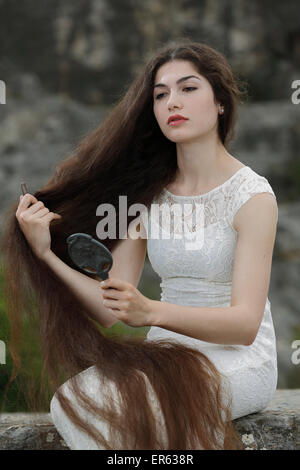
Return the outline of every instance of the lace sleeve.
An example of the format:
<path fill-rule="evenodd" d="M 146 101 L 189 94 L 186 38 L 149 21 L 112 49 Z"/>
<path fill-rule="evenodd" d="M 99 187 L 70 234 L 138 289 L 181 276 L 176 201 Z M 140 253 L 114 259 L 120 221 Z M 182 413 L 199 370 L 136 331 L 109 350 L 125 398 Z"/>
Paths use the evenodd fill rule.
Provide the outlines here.
<path fill-rule="evenodd" d="M 273 195 L 277 202 L 276 196 L 271 186 L 266 178 L 262 176 L 258 176 L 246 179 L 237 190 L 233 198 L 232 205 L 231 209 L 229 213 L 229 220 L 232 227 L 235 215 L 242 206 L 244 204 L 253 196 L 256 194 L 265 193 L 269 193 Z"/>

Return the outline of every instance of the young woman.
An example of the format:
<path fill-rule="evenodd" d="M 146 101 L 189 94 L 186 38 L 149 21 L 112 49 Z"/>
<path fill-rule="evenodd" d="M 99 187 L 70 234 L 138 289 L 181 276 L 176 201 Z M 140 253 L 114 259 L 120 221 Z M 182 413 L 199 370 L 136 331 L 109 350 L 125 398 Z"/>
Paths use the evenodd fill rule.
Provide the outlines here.
<path fill-rule="evenodd" d="M 51 415 L 58 430 L 71 449 L 236 449 L 243 448 L 230 420 L 264 409 L 272 398 L 277 382 L 276 345 L 268 292 L 277 219 L 277 205 L 274 193 L 268 181 L 225 150 L 233 136 L 238 100 L 242 93 L 224 56 L 206 44 L 185 40 L 163 47 L 147 63 L 124 96 L 98 128 L 85 138 L 72 155 L 59 165 L 47 185 L 33 195 L 26 193 L 10 218 L 2 246 L 7 284 L 7 300 L 12 329 L 12 338 L 18 338 L 22 312 L 38 316 L 43 349 L 44 369 L 49 375 L 55 393 L 50 404 Z M 117 236 L 101 240 L 112 252 L 114 262 L 108 278 L 101 287 L 96 276 L 82 273 L 71 261 L 67 252 L 66 238 L 72 233 L 83 232 L 96 238 L 96 208 L 103 203 L 111 203 L 116 209 L 116 228 L 121 215 L 118 206 L 118 195 L 127 195 L 127 207 L 138 202 L 148 209 L 139 216 L 128 216 L 126 236 L 119 230 Z M 151 236 L 149 222 L 164 230 L 165 222 L 151 214 L 154 203 L 168 207 L 175 203 L 182 207 L 188 203 L 191 211 L 180 220 L 191 234 L 200 232 L 197 244 L 187 244 L 179 229 L 178 219 L 169 238 Z M 137 290 L 146 254 L 146 246 L 153 267 L 162 279 L 161 301 L 148 299 Z M 100 333 L 97 323 L 108 328 L 118 321 L 135 327 L 151 326 L 146 339 L 108 338 Z M 140 229 L 140 238 L 129 237 L 129 224 Z M 191 224 L 196 207 L 202 209 L 202 218 Z M 29 293 L 34 295 L 37 307 L 34 314 Z"/>

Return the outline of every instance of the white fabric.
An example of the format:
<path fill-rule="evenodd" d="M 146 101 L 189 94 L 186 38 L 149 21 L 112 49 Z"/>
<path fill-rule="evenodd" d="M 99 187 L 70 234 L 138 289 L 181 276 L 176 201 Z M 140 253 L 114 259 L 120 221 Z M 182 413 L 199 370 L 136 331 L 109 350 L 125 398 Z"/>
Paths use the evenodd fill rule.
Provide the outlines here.
<path fill-rule="evenodd" d="M 52 420 L 58 431 L 65 441 L 68 447 L 72 450 L 103 450 L 104 447 L 75 426 L 63 410 L 55 394 L 50 403 L 50 412 Z M 95 366 L 91 366 L 76 376 L 80 378 L 80 387 L 86 394 L 100 406 L 103 406 L 105 402 L 105 396 L 113 397 L 114 402 L 118 411 L 119 411 L 118 393 L 115 384 L 111 381 L 104 381 L 97 371 Z M 114 450 L 118 450 L 123 449 L 118 436 L 114 432 L 110 433 L 108 424 L 104 420 L 100 419 L 90 412 L 87 412 L 77 401 L 70 387 L 71 381 L 67 380 L 61 387 L 65 395 L 70 399 L 82 418 L 90 425 L 96 428 L 110 444 Z M 156 416 L 157 430 L 158 434 L 164 445 L 167 445 L 165 437 L 166 435 L 164 418 L 155 393 L 147 376 L 143 372 L 138 371 L 144 378 L 147 384 L 148 398 L 154 414 Z"/>
<path fill-rule="evenodd" d="M 267 179 L 257 173 L 248 166 L 244 166 L 223 184 L 206 193 L 196 196 L 177 196 L 165 189 L 152 203 L 166 204 L 170 207 L 175 203 L 181 205 L 183 217 L 170 216 L 171 233 L 168 229 L 166 214 L 159 216 L 154 212 L 143 212 L 141 217 L 147 234 L 147 242 L 148 256 L 153 268 L 161 278 L 161 301 L 186 306 L 226 307 L 231 305 L 232 274 L 237 240 L 237 233 L 233 227 L 234 216 L 244 203 L 256 194 L 268 192 L 276 197 Z M 233 399 L 232 408 L 232 420 L 237 418 L 264 409 L 271 399 L 276 389 L 278 379 L 276 341 L 269 300 L 267 297 L 263 318 L 255 341 L 250 345 L 223 345 L 202 341 L 161 328 L 153 326 L 148 332 L 147 339 L 152 340 L 163 338 L 172 338 L 199 349 L 211 359 L 219 371 L 229 379 Z M 191 245 L 191 239 L 181 234 L 193 233 L 193 226 L 196 219 L 191 219 L 191 214 L 195 216 L 196 204 L 203 208 L 202 231 L 202 247 L 186 250 L 187 242 Z M 151 234 L 157 235 L 158 231 L 172 237 L 164 239 L 161 235 L 155 239 Z M 192 213 L 188 205 L 185 211 L 184 204 L 192 204 Z M 181 224 L 184 218 L 187 229 Z M 176 240 L 174 234 L 178 236 Z"/>
<path fill-rule="evenodd" d="M 160 228 L 166 236 L 166 217 L 161 218 L 143 211 L 141 216 L 147 235 L 148 255 L 153 268 L 161 278 L 161 301 L 186 306 L 196 306 L 219 307 L 230 306 L 232 272 L 237 238 L 237 234 L 232 225 L 234 216 L 241 206 L 254 194 L 268 192 L 275 195 L 267 179 L 259 175 L 246 165 L 240 169 L 225 183 L 202 195 L 186 197 L 173 195 L 165 189 L 152 203 L 165 203 L 169 206 L 175 203 L 193 203 L 193 208 L 200 207 L 203 215 L 201 231 L 203 244 L 201 248 L 185 249 L 192 240 L 183 237 L 180 228 L 180 217 L 170 217 L 176 224 L 171 226 L 171 238 L 151 238 L 151 233 Z M 182 335 L 157 327 L 151 327 L 147 336 L 148 340 L 167 338 L 179 341 L 197 348 L 210 358 L 224 377 L 224 391 L 229 383 L 232 400 L 232 420 L 262 410 L 268 405 L 276 389 L 277 383 L 277 363 L 276 342 L 269 301 L 267 297 L 264 315 L 256 339 L 251 346 L 235 345 L 223 345 L 205 342 Z M 71 449 L 102 449 L 92 439 L 76 428 L 64 413 L 54 395 L 50 405 L 50 410 L 53 421 L 59 432 Z M 101 391 L 109 387 L 110 393 L 117 395 L 113 384 L 102 384 L 93 366 L 80 373 L 84 388 L 92 398 L 102 403 Z M 157 417 L 158 429 L 163 430 L 165 425 L 152 388 L 146 377 L 152 405 Z M 81 411 L 86 420 L 104 433 L 105 437 L 109 437 L 107 425 L 86 412 Z M 187 209 L 184 213 L 186 223 L 193 236 L 193 220 Z M 62 387 L 70 397 L 69 385 L 67 381 Z M 76 399 L 72 397 L 74 404 Z"/>

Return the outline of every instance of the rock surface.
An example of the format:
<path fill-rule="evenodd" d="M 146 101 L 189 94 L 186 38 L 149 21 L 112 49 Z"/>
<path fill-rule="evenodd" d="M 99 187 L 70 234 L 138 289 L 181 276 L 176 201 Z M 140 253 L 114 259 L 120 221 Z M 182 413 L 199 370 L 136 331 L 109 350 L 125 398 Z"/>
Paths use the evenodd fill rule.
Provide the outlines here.
<path fill-rule="evenodd" d="M 186 37 L 209 44 L 226 54 L 234 70 L 247 79 L 251 88 L 251 99 L 260 100 L 287 99 L 291 93 L 291 81 L 299 77 L 299 2 L 295 0 L 253 0 L 247 3 L 236 0 L 217 1 L 175 0 L 168 2 L 153 0 L 149 2 L 122 0 L 82 0 L 46 1 L 24 0 L 20 2 L 1 0 L 0 5 L 1 28 L 0 33 L 0 75 L 8 83 L 9 93 L 13 92 L 13 79 L 23 71 L 31 71 L 39 76 L 48 92 L 63 93 L 83 102 L 93 104 L 109 104 L 120 95 L 125 82 L 130 81 L 147 56 L 170 39 Z"/>
<path fill-rule="evenodd" d="M 245 450 L 300 450 L 300 389 L 278 389 L 268 407 L 261 412 L 248 415 L 234 421 L 234 426 L 241 437 Z M 52 422 L 50 414 L 44 413 L 2 413 L 0 417 L 0 450 L 19 450 L 23 449 L 52 450 L 69 450 L 65 443 L 56 430 Z"/>

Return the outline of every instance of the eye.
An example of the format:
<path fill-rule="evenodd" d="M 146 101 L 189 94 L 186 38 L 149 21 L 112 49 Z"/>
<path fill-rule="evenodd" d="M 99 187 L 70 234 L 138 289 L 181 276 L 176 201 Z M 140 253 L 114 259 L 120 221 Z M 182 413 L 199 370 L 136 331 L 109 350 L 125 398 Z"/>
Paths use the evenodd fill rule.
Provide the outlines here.
<path fill-rule="evenodd" d="M 186 87 L 182 90 L 186 90 L 184 89 L 189 90 L 193 90 L 197 88 L 195 87 Z"/>
<path fill-rule="evenodd" d="M 196 87 L 186 87 L 184 88 L 183 89 L 183 90 L 187 90 L 191 91 L 197 89 Z M 162 94 L 158 94 L 155 99 L 157 100 L 161 99 L 161 97 L 166 93 L 160 93 Z"/>
<path fill-rule="evenodd" d="M 158 100 L 165 94 L 163 93 L 159 94 L 158 94 L 155 99 Z"/>

